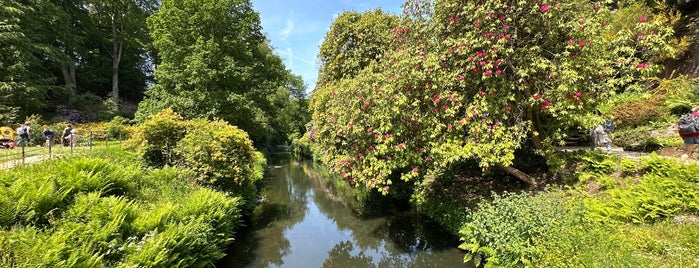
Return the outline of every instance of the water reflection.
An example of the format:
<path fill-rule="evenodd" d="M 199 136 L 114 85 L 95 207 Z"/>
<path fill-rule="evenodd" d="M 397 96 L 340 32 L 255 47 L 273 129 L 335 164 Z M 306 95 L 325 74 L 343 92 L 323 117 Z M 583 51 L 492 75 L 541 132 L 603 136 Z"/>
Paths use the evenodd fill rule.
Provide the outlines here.
<path fill-rule="evenodd" d="M 251 223 L 250 228 L 237 236 L 226 258 L 216 265 L 219 267 L 464 267 L 462 260 L 464 254 L 455 248 L 459 242 L 436 226 L 412 212 L 394 213 L 381 217 L 365 219 L 360 218 L 342 201 L 344 197 L 333 189 L 332 185 L 325 180 L 326 175 L 311 163 L 288 163 L 271 170 L 268 177 L 265 201 Z"/>

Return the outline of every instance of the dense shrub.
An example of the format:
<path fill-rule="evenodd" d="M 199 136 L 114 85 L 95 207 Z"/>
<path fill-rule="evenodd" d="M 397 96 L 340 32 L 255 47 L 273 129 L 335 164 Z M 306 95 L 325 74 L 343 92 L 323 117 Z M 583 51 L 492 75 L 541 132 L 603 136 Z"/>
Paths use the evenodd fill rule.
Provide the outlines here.
<path fill-rule="evenodd" d="M 158 113 L 151 115 L 148 119 L 141 124 L 135 135 L 134 141 L 139 145 L 141 153 L 141 157 L 145 160 L 146 164 L 157 167 L 161 167 L 167 164 L 171 164 L 174 159 L 173 150 L 186 133 L 186 126 L 181 116 L 169 109 L 166 109 Z"/>
<path fill-rule="evenodd" d="M 665 102 L 665 97 L 660 95 L 647 95 L 634 98 L 630 98 L 620 103 L 609 109 L 609 113 L 613 118 L 615 123 L 618 128 L 626 128 L 642 126 L 655 119 L 660 118 L 668 114 L 668 111 L 664 109 L 663 103 Z"/>
<path fill-rule="evenodd" d="M 465 261 L 473 258 L 477 265 L 485 261 L 492 265 L 512 266 L 533 265 L 533 261 L 540 257 L 543 253 L 537 241 L 560 226 L 569 226 L 565 221 L 572 219 L 570 209 L 559 199 L 563 197 L 547 198 L 542 195 L 531 196 L 526 194 L 507 194 L 500 196 L 494 194 L 492 202 L 482 202 L 479 206 L 478 210 L 469 215 L 464 226 L 460 231 L 462 243 L 460 248 L 468 251 Z"/>
<path fill-rule="evenodd" d="M 232 240 L 235 230 L 240 223 L 242 203 L 240 199 L 221 192 L 199 186 L 194 183 L 193 172 L 174 167 L 140 170 L 136 153 L 125 152 L 117 148 L 111 148 L 107 151 L 94 153 L 91 158 L 76 158 L 50 161 L 26 168 L 13 169 L 0 179 L 0 267 L 207 267 L 224 255 L 223 250 Z"/>
<path fill-rule="evenodd" d="M 174 150 L 181 165 L 196 172 L 197 181 L 202 185 L 211 186 L 243 197 L 247 204 L 254 204 L 254 200 L 257 196 L 257 189 L 258 183 L 262 178 L 261 174 L 255 172 L 254 164 L 256 160 L 255 151 L 250 140 L 245 132 L 222 121 L 212 121 L 197 120 L 190 122 L 190 128 L 184 138 L 180 140 Z"/>

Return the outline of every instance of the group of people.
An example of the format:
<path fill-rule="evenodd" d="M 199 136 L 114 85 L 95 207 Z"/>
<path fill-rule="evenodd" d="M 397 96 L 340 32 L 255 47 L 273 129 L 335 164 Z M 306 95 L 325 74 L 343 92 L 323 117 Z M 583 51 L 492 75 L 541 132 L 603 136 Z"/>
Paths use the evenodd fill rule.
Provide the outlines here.
<path fill-rule="evenodd" d="M 61 143 L 65 146 L 70 146 L 71 149 L 74 149 L 77 144 L 79 138 L 77 130 L 73 128 L 71 124 L 68 124 L 64 129 L 61 138 Z M 27 121 L 16 130 L 17 134 L 19 135 L 19 139 L 16 144 L 17 146 L 28 145 L 30 141 L 31 137 L 30 138 L 31 122 Z M 51 129 L 46 124 L 43 128 L 42 135 L 46 142 L 46 146 L 48 147 L 53 145 L 53 140 L 55 136 L 55 131 Z"/>

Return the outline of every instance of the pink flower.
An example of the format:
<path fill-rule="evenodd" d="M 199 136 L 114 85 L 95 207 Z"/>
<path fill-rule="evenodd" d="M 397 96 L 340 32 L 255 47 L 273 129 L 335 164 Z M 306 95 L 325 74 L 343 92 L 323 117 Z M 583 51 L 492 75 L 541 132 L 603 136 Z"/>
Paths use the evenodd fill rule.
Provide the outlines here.
<path fill-rule="evenodd" d="M 480 94 L 478 95 L 482 96 L 486 96 L 487 94 L 487 93 L 482 91 L 478 93 Z"/>
<path fill-rule="evenodd" d="M 433 159 L 431 157 L 427 156 L 425 159 L 426 162 L 429 162 Z"/>
<path fill-rule="evenodd" d="M 458 75 L 457 80 L 460 81 L 464 80 L 464 76 L 459 76 Z"/>
<path fill-rule="evenodd" d="M 508 111 L 511 111 L 512 107 L 508 105 L 509 106 L 507 106 L 504 108 Z"/>
<path fill-rule="evenodd" d="M 596 13 L 598 11 L 602 8 L 600 6 L 596 6 L 593 8 Z"/>
<path fill-rule="evenodd" d="M 585 44 L 585 42 L 583 41 L 579 41 L 578 44 L 580 46 L 584 46 Z"/>
<path fill-rule="evenodd" d="M 492 70 L 489 69 L 484 71 L 484 75 L 488 76 L 491 75 L 492 75 Z"/>
<path fill-rule="evenodd" d="M 448 130 L 451 130 L 452 129 L 452 125 L 450 124 L 448 124 L 447 127 Z"/>
<path fill-rule="evenodd" d="M 424 153 L 425 149 L 423 148 L 419 148 L 418 150 L 420 153 Z"/>
<path fill-rule="evenodd" d="M 538 94 L 537 94 L 532 97 L 536 100 L 537 100 L 541 98 L 542 97 Z"/>
<path fill-rule="evenodd" d="M 503 29 L 506 30 L 507 30 L 511 27 L 507 24 L 505 24 L 504 26 L 503 24 Z"/>
<path fill-rule="evenodd" d="M 650 65 L 647 63 L 638 63 L 636 67 L 639 68 L 644 69 L 642 68 L 646 68 Z"/>
<path fill-rule="evenodd" d="M 547 5 L 542 5 L 539 10 L 542 12 L 548 12 L 549 10 L 549 6 Z"/>
<path fill-rule="evenodd" d="M 400 149 L 403 149 L 404 145 L 405 144 L 401 143 L 396 146 Z"/>
<path fill-rule="evenodd" d="M 390 190 L 390 186 L 384 186 L 384 188 L 382 188 L 386 191 L 389 191 Z"/>
<path fill-rule="evenodd" d="M 412 170 L 413 173 L 418 173 L 418 171 L 419 171 L 417 167 L 414 167 Z"/>
<path fill-rule="evenodd" d="M 503 72 L 502 71 L 498 69 L 498 70 L 495 71 L 496 76 L 497 75 L 499 75 Z"/>
<path fill-rule="evenodd" d="M 639 20 L 640 23 L 645 23 L 647 20 L 647 18 L 645 17 L 640 17 Z"/>
<path fill-rule="evenodd" d="M 637 40 L 643 40 L 644 39 L 644 35 L 638 35 L 637 38 Z"/>
<path fill-rule="evenodd" d="M 371 152 L 372 150 L 373 152 L 374 148 L 373 146 L 369 146 L 368 148 Z"/>
<path fill-rule="evenodd" d="M 368 129 L 367 127 L 367 132 L 373 132 L 373 128 L 369 127 Z"/>

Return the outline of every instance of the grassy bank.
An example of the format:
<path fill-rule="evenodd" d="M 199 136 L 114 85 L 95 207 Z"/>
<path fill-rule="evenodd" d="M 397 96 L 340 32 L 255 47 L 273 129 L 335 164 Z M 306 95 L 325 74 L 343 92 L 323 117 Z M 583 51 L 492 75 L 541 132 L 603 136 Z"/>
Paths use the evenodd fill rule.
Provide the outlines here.
<path fill-rule="evenodd" d="M 240 208 L 243 204 L 240 198 L 199 186 L 193 181 L 191 171 L 168 167 L 160 169 L 142 168 L 136 153 L 115 148 L 108 148 L 87 156 L 47 161 L 36 165 L 13 169 L 2 173 L 0 180 L 0 267 L 199 267 L 208 265 L 223 256 L 223 250 L 231 241 L 241 216 Z"/>
<path fill-rule="evenodd" d="M 426 214 L 435 219 L 453 232 L 458 231 L 463 243 L 460 247 L 466 251 L 466 260 L 473 259 L 478 263 L 510 267 L 691 267 L 699 265 L 699 194 L 699 166 L 686 164 L 655 155 L 636 160 L 624 159 L 587 151 L 566 156 L 566 161 L 569 165 L 567 181 L 540 192 L 504 193 L 495 193 L 474 205 L 474 195 L 456 194 L 445 191 L 422 195 L 417 205 Z M 468 192 L 468 188 L 441 185 L 446 189 L 461 189 Z M 489 196 L 480 192 L 481 197 Z"/>

